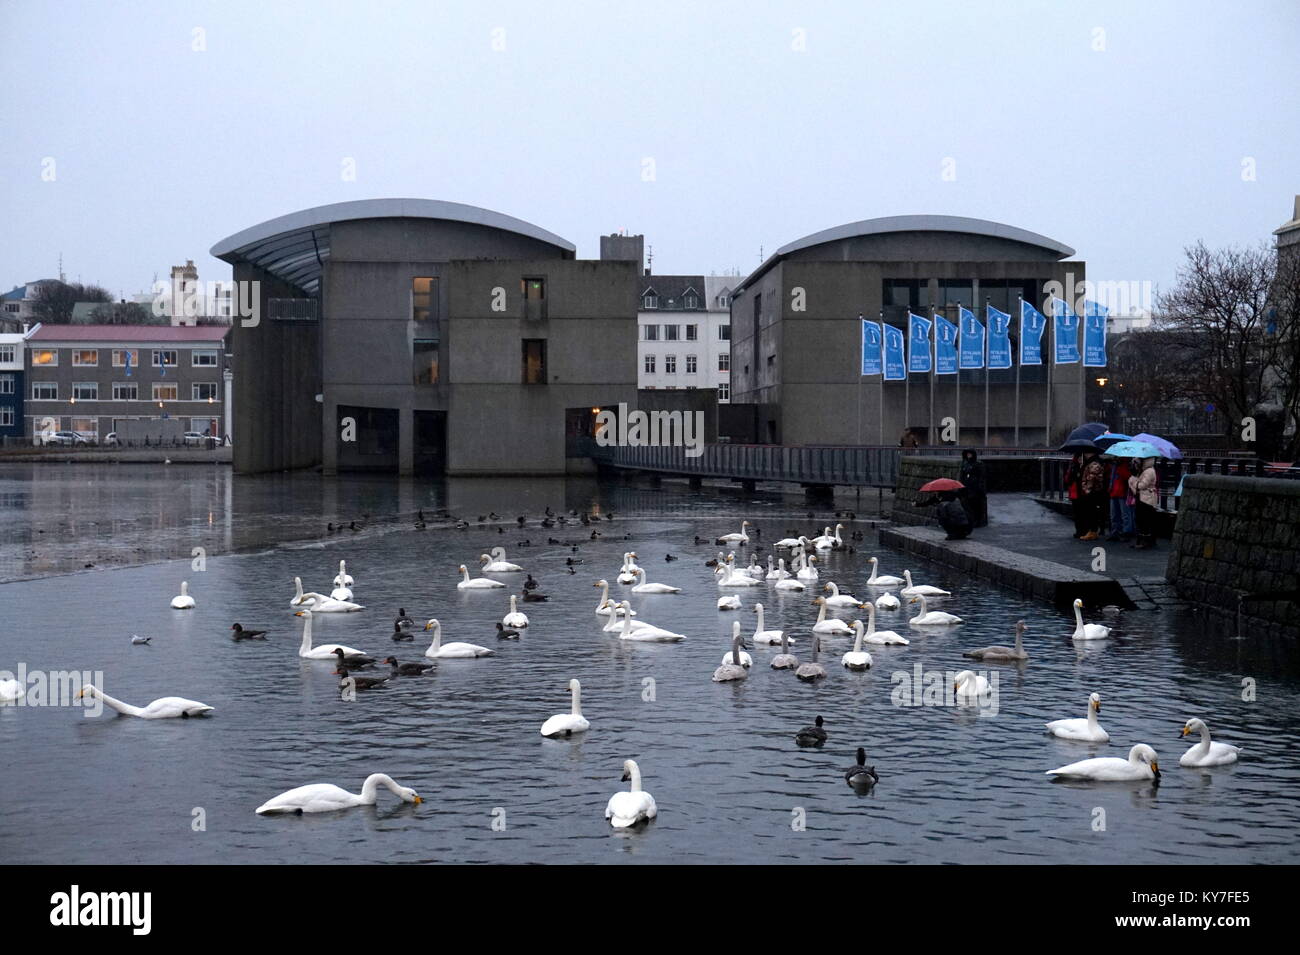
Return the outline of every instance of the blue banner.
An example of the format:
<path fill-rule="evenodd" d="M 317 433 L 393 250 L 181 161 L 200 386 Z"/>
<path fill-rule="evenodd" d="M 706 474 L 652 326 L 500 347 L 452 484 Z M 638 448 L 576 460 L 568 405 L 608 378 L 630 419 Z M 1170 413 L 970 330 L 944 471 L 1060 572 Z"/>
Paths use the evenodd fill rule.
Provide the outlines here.
<path fill-rule="evenodd" d="M 883 327 L 884 335 L 884 381 L 901 381 L 906 379 L 906 372 L 904 352 L 904 335 L 901 329 L 886 323 Z"/>
<path fill-rule="evenodd" d="M 945 375 L 957 373 L 957 338 L 958 326 L 936 314 L 934 318 L 935 330 L 935 368 L 936 374 Z"/>
<path fill-rule="evenodd" d="M 1046 324 L 1046 317 L 1028 302 L 1021 299 L 1020 335 L 1020 365 L 1037 365 L 1042 364 L 1041 347 L 1041 340 Z"/>
<path fill-rule="evenodd" d="M 132 376 L 132 361 L 131 359 L 132 353 L 129 349 L 124 352 L 125 358 L 124 362 L 125 370 L 125 376 L 130 377 Z"/>
<path fill-rule="evenodd" d="M 1079 321 L 1067 302 L 1058 298 L 1052 298 L 1052 304 L 1055 321 L 1054 338 L 1055 342 L 1054 359 L 1055 364 L 1071 364 L 1080 362 L 1079 341 Z"/>
<path fill-rule="evenodd" d="M 930 330 L 932 322 L 928 319 L 909 312 L 908 319 L 909 323 L 908 344 L 908 373 L 925 373 L 931 370 Z"/>
<path fill-rule="evenodd" d="M 882 374 L 882 335 L 880 327 L 877 323 L 861 320 L 861 376 L 873 376 Z"/>
<path fill-rule="evenodd" d="M 959 307 L 959 316 L 960 333 L 959 342 L 959 368 L 964 369 L 979 369 L 984 367 L 984 329 L 973 312 L 963 307 Z"/>
<path fill-rule="evenodd" d="M 1084 351 L 1083 366 L 1088 367 L 1105 367 L 1107 363 L 1106 344 L 1106 329 L 1108 309 L 1096 302 L 1085 300 L 1084 332 Z"/>
<path fill-rule="evenodd" d="M 988 368 L 993 369 L 1008 369 L 1012 367 L 1012 352 L 1009 333 L 1011 315 L 986 304 L 986 318 L 988 333 Z"/>

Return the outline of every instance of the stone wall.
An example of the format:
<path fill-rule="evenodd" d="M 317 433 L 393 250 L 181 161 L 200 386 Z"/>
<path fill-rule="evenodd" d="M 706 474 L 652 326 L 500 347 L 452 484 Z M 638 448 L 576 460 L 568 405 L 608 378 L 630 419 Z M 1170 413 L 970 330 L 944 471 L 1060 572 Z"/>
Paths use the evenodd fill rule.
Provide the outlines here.
<path fill-rule="evenodd" d="M 1182 598 L 1235 619 L 1240 608 L 1242 630 L 1272 636 L 1300 636 L 1300 522 L 1300 481 L 1208 475 L 1189 475 L 1185 480 L 1167 568 L 1167 578 Z"/>
<path fill-rule="evenodd" d="M 957 479 L 960 471 L 960 457 L 923 456 L 905 456 L 901 458 L 891 517 L 895 523 L 911 525 L 937 525 L 932 507 L 914 507 L 918 497 L 932 498 L 932 495 L 919 495 L 919 487 L 936 478 Z"/>

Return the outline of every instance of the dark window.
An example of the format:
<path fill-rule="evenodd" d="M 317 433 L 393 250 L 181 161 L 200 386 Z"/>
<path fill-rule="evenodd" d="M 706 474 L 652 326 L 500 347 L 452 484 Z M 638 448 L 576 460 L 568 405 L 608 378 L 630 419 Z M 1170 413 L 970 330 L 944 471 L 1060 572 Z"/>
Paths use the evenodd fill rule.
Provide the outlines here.
<path fill-rule="evenodd" d="M 413 376 L 415 385 L 428 385 L 437 383 L 439 379 L 440 340 L 435 338 L 416 338 L 413 343 Z"/>
<path fill-rule="evenodd" d="M 428 277 L 417 277 L 412 279 L 411 310 L 411 317 L 414 322 L 427 322 L 438 318 L 438 286 L 436 278 Z"/>
<path fill-rule="evenodd" d="M 522 380 L 524 384 L 546 384 L 546 339 L 523 339 L 522 344 Z"/>
<path fill-rule="evenodd" d="M 543 277 L 532 276 L 521 279 L 524 302 L 524 318 L 530 320 L 547 319 L 546 281 Z"/>

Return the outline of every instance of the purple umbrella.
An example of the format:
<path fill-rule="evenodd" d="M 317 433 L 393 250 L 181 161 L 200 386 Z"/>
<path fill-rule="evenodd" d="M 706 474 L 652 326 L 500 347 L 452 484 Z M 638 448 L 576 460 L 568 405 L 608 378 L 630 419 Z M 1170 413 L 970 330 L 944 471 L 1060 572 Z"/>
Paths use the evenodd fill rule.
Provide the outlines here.
<path fill-rule="evenodd" d="M 1166 439 L 1147 433 L 1142 433 L 1134 436 L 1132 440 L 1146 442 L 1156 447 L 1160 452 L 1162 457 L 1173 460 L 1183 458 L 1182 452 L 1173 444 Z"/>

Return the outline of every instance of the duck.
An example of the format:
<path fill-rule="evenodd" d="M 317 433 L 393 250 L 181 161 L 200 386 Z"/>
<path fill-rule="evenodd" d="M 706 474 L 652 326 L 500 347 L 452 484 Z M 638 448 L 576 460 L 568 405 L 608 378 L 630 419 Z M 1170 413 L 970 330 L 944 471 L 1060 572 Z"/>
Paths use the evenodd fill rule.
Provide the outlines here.
<path fill-rule="evenodd" d="M 847 622 L 837 618 L 827 618 L 827 612 L 828 606 L 824 597 L 819 596 L 813 599 L 813 605 L 819 606 L 818 616 L 812 628 L 813 632 L 837 635 L 851 633 L 851 628 Z"/>
<path fill-rule="evenodd" d="M 824 727 L 824 718 L 818 714 L 813 725 L 805 726 L 796 733 L 795 738 L 796 743 L 802 747 L 822 747 L 828 738 L 828 734 Z"/>
<path fill-rule="evenodd" d="M 941 611 L 929 611 L 927 603 L 927 599 L 924 595 L 912 597 L 909 602 L 913 603 L 917 602 L 921 603 L 920 613 L 908 621 L 911 626 L 949 626 L 963 623 L 962 618 L 953 614 Z"/>
<path fill-rule="evenodd" d="M 985 677 L 967 669 L 958 673 L 954 678 L 954 693 L 956 698 L 960 700 L 975 700 L 985 698 L 990 691 L 990 683 Z"/>
<path fill-rule="evenodd" d="M 638 764 L 629 758 L 623 762 L 623 781 L 630 781 L 629 790 L 615 793 L 608 801 L 604 816 L 615 829 L 629 828 L 657 817 L 657 806 L 653 797 L 642 789 L 642 777 Z"/>
<path fill-rule="evenodd" d="M 1024 650 L 1022 642 L 1022 634 L 1027 628 L 1023 620 L 1018 620 L 1015 625 L 1015 644 L 1014 648 L 1001 645 L 996 645 L 964 652 L 962 656 L 981 661 L 1023 661 L 1028 659 L 1028 655 Z"/>
<path fill-rule="evenodd" d="M 752 663 L 752 659 L 740 649 L 742 643 L 740 633 L 740 625 L 738 621 L 733 626 L 732 648 L 730 652 L 724 655 L 722 663 L 715 670 L 712 677 L 712 682 L 727 682 L 745 680 L 748 676 L 748 671 Z"/>
<path fill-rule="evenodd" d="M 526 614 L 518 611 L 516 595 L 510 595 L 510 610 L 503 618 L 501 622 L 505 627 L 517 629 L 526 628 L 529 626 L 529 620 Z"/>
<path fill-rule="evenodd" d="M 781 652 L 772 657 L 770 663 L 771 669 L 792 669 L 796 668 L 800 665 L 797 657 L 789 652 L 789 642 L 786 634 L 782 631 Z"/>
<path fill-rule="evenodd" d="M 1076 598 L 1073 602 L 1073 606 L 1076 624 L 1076 628 L 1071 637 L 1076 640 L 1091 640 L 1106 639 L 1111 632 L 1111 628 L 1097 624 L 1085 624 L 1082 617 L 1083 600 Z"/>
<path fill-rule="evenodd" d="M 872 568 L 870 578 L 865 582 L 870 586 L 894 587 L 906 583 L 905 579 L 889 575 L 878 575 L 878 558 L 873 556 L 868 560 Z"/>
<path fill-rule="evenodd" d="M 917 597 L 921 596 L 930 597 L 951 596 L 950 592 L 934 586 L 925 584 L 917 585 L 912 582 L 910 570 L 904 570 L 904 576 L 907 586 L 900 590 L 900 596 L 907 597 Z"/>
<path fill-rule="evenodd" d="M 522 596 L 523 602 L 548 602 L 550 597 L 535 590 L 533 591 L 525 591 Z"/>
<path fill-rule="evenodd" d="M 520 636 L 520 632 L 516 629 L 506 627 L 502 622 L 498 621 L 495 625 L 497 632 L 498 639 L 504 639 L 517 640 Z"/>
<path fill-rule="evenodd" d="M 131 705 L 106 694 L 93 684 L 87 683 L 76 693 L 76 700 L 88 696 L 101 700 L 106 705 L 121 714 L 145 719 L 184 718 L 204 716 L 214 710 L 213 706 L 197 701 L 173 696 L 156 699 L 143 707 Z"/>
<path fill-rule="evenodd" d="M 399 613 L 395 620 L 395 628 L 403 630 L 413 629 L 415 626 L 415 622 L 406 612 L 404 607 L 399 607 Z"/>
<path fill-rule="evenodd" d="M 381 688 L 388 683 L 389 677 L 358 676 L 346 667 L 339 667 L 333 672 L 339 676 L 339 690 L 344 691 L 367 690 Z"/>
<path fill-rule="evenodd" d="M 523 585 L 523 589 L 526 591 L 530 591 L 537 590 L 541 585 L 534 579 L 530 573 L 526 575 L 526 579 Z"/>
<path fill-rule="evenodd" d="M 305 619 L 301 642 L 298 654 L 301 658 L 320 660 L 335 660 L 335 650 L 342 650 L 345 658 L 362 657 L 368 656 L 364 651 L 338 644 L 323 644 L 319 646 L 313 647 L 312 642 L 312 622 L 314 611 L 310 609 L 303 609 L 294 614 Z"/>
<path fill-rule="evenodd" d="M 181 585 L 181 590 L 180 594 L 172 598 L 170 605 L 172 609 L 183 610 L 193 609 L 195 606 L 195 601 L 188 593 L 188 585 L 187 581 L 183 581 Z"/>
<path fill-rule="evenodd" d="M 846 782 L 854 788 L 871 788 L 878 782 L 878 775 L 873 766 L 867 766 L 865 748 L 859 747 L 856 752 L 856 762 L 854 766 L 848 768 L 844 774 Z"/>
<path fill-rule="evenodd" d="M 404 629 L 400 621 L 395 621 L 393 631 L 390 638 L 395 641 L 413 641 L 414 635 L 412 630 Z"/>
<path fill-rule="evenodd" d="M 741 601 L 738 595 L 726 595 L 717 599 L 717 610 L 722 611 L 738 610 L 741 609 Z"/>
<path fill-rule="evenodd" d="M 753 525 L 747 520 L 743 520 L 740 531 L 737 533 L 722 535 L 715 539 L 715 544 L 731 544 L 746 545 L 749 541 L 749 537 L 746 530 Z"/>
<path fill-rule="evenodd" d="M 553 715 L 543 723 L 540 731 L 542 736 L 549 738 L 563 737 L 567 738 L 588 731 L 590 724 L 581 711 L 581 686 L 578 678 L 569 679 L 568 688 L 571 694 L 571 712 Z"/>
<path fill-rule="evenodd" d="M 1096 757 L 1079 761 L 1047 771 L 1046 775 L 1062 778 L 1098 781 L 1134 781 L 1159 780 L 1158 754 L 1148 745 L 1140 743 L 1132 747 L 1126 760 L 1116 757 Z"/>
<path fill-rule="evenodd" d="M 868 615 L 868 622 L 863 639 L 864 643 L 876 645 L 910 645 L 910 641 L 891 630 L 876 631 L 875 605 L 869 603 L 865 605 Z"/>
<path fill-rule="evenodd" d="M 471 579 L 466 565 L 463 564 L 458 566 L 458 570 L 462 576 L 461 581 L 457 584 L 457 588 L 462 590 L 469 589 L 486 589 L 503 588 L 506 586 L 504 583 L 485 577 Z"/>
<path fill-rule="evenodd" d="M 340 560 L 339 567 L 339 572 L 334 579 L 333 582 L 336 586 L 347 587 L 353 586 L 354 580 L 352 576 L 347 573 L 345 560 Z"/>
<path fill-rule="evenodd" d="M 436 664 L 428 664 L 416 662 L 399 662 L 394 656 L 389 656 L 380 662 L 391 667 L 391 676 L 417 676 L 436 669 Z"/>
<path fill-rule="evenodd" d="M 653 594 L 667 594 L 680 593 L 681 588 L 661 583 L 649 583 L 645 582 L 645 572 L 643 568 L 638 568 L 634 576 L 641 582 L 632 588 L 632 593 Z"/>
<path fill-rule="evenodd" d="M 864 603 L 850 593 L 841 593 L 837 584 L 829 580 L 823 587 L 824 591 L 830 592 L 831 596 L 823 598 L 829 607 L 847 607 L 864 608 Z"/>
<path fill-rule="evenodd" d="M 245 630 L 240 623 L 237 622 L 232 625 L 231 629 L 234 635 L 233 640 L 239 640 L 250 639 L 265 640 L 267 631 L 263 630 Z"/>
<path fill-rule="evenodd" d="M 826 670 L 818 661 L 818 656 L 820 649 L 820 637 L 814 633 L 812 644 L 812 658 L 811 662 L 801 664 L 796 669 L 795 674 L 798 679 L 805 682 L 814 682 L 827 676 Z"/>
<path fill-rule="evenodd" d="M 375 662 L 373 657 L 366 655 L 348 657 L 346 653 L 340 648 L 336 647 L 333 652 L 336 658 L 336 665 L 339 670 L 349 671 L 363 669 L 367 668 Z"/>
<path fill-rule="evenodd" d="M 756 628 L 752 636 L 754 644 L 764 644 L 771 645 L 783 643 L 784 634 L 783 630 L 767 630 L 764 625 L 764 606 L 760 603 L 756 603 L 752 611 L 757 615 Z"/>
<path fill-rule="evenodd" d="M 1093 691 L 1089 697 L 1086 717 L 1061 719 L 1049 722 L 1044 725 L 1051 735 L 1064 739 L 1088 742 L 1109 742 L 1109 734 L 1099 725 L 1098 716 L 1101 706 L 1101 696 Z"/>
<path fill-rule="evenodd" d="M 785 560 L 781 557 L 775 564 L 773 556 L 769 555 L 767 563 L 768 568 L 765 578 L 768 580 L 784 580 L 791 576 L 785 567 Z"/>
<path fill-rule="evenodd" d="M 622 601 L 620 605 L 622 609 L 622 626 L 619 638 L 625 640 L 647 642 L 678 642 L 686 639 L 685 635 L 660 628 L 644 623 L 635 626 L 631 616 L 631 609 L 629 601 Z"/>
<path fill-rule="evenodd" d="M 609 583 L 604 579 L 600 579 L 593 584 L 594 587 L 600 587 L 602 591 L 595 613 L 604 616 L 621 616 L 624 612 L 620 603 L 610 600 L 609 595 Z M 635 618 L 636 612 L 629 610 L 630 615 Z"/>
<path fill-rule="evenodd" d="M 1181 732 L 1182 738 L 1194 733 L 1200 733 L 1200 742 L 1188 749 L 1180 758 L 1180 766 L 1189 768 L 1225 765 L 1237 762 L 1241 747 L 1220 742 L 1212 742 L 1207 724 L 1199 718 L 1191 718 L 1185 724 Z"/>
<path fill-rule="evenodd" d="M 523 572 L 523 568 L 519 565 L 505 560 L 505 552 L 503 547 L 495 547 L 491 556 L 483 553 L 478 560 L 483 565 L 481 569 L 483 573 L 508 573 Z"/>
<path fill-rule="evenodd" d="M 859 620 L 855 620 L 851 626 L 855 635 L 854 648 L 842 655 L 842 663 L 845 668 L 856 671 L 864 671 L 870 668 L 873 662 L 870 653 L 862 649 L 864 633 L 864 624 Z"/>
<path fill-rule="evenodd" d="M 414 789 L 398 785 L 391 777 L 383 773 L 374 773 L 365 778 L 360 794 L 353 794 L 333 784 L 312 784 L 298 787 L 277 795 L 257 808 L 256 813 L 261 815 L 314 813 L 334 811 L 364 805 L 374 805 L 377 801 L 377 789 L 382 785 L 404 802 L 418 805 L 424 801 Z"/>
<path fill-rule="evenodd" d="M 432 642 L 425 652 L 425 656 L 434 659 L 465 658 L 474 658 L 494 655 L 495 651 L 488 648 L 464 642 L 453 642 L 442 645 L 441 638 L 442 634 L 440 622 L 435 618 L 430 618 L 424 627 L 425 631 L 433 630 L 434 634 Z"/>

